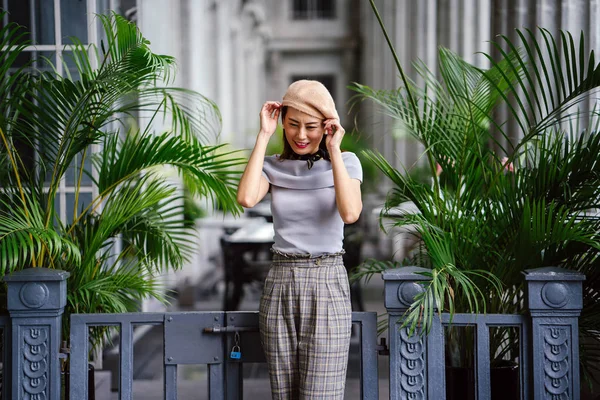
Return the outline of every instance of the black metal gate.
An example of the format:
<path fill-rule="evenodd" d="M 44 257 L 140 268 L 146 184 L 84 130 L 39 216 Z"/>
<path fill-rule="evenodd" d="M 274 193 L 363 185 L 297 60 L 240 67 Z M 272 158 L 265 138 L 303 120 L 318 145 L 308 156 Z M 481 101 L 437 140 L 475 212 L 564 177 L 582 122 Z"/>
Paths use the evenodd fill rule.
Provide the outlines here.
<path fill-rule="evenodd" d="M 243 398 L 243 368 L 245 363 L 265 362 L 258 332 L 258 312 L 178 312 L 173 313 L 92 314 L 72 315 L 71 320 L 71 349 L 70 362 L 71 380 L 70 391 L 72 399 L 88 399 L 87 367 L 89 350 L 88 345 L 88 332 L 90 326 L 113 326 L 118 328 L 120 332 L 119 394 L 122 399 L 131 399 L 133 392 L 133 343 L 132 326 L 137 325 L 162 325 L 164 329 L 164 395 L 167 400 L 177 400 L 177 369 L 179 365 L 192 364 L 206 364 L 208 368 L 208 400 L 234 400 Z M 353 321 L 360 343 L 361 364 L 360 368 L 361 400 L 378 400 L 378 375 L 376 333 L 376 314 L 372 312 L 353 312 Z M 231 350 L 238 345 L 241 355 L 239 359 L 231 358 Z"/>

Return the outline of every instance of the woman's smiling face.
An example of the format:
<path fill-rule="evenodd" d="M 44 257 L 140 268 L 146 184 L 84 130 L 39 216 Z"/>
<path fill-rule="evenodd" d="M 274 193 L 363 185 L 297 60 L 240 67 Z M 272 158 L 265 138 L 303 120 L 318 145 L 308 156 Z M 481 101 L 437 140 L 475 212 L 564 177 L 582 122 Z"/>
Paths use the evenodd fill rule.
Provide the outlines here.
<path fill-rule="evenodd" d="M 285 131 L 285 138 L 296 154 L 302 155 L 315 153 L 318 149 L 324 134 L 323 121 L 319 118 L 311 116 L 293 108 L 294 107 L 288 107 L 283 123 L 283 127 Z"/>

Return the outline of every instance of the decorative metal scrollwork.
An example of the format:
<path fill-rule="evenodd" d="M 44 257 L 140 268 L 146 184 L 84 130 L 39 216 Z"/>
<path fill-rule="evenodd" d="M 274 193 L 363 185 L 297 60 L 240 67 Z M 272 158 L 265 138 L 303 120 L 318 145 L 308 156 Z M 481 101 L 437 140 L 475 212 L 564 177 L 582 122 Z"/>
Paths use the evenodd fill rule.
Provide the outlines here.
<path fill-rule="evenodd" d="M 569 392 L 570 378 L 568 374 L 570 367 L 569 351 L 570 329 L 565 327 L 548 327 L 543 331 L 544 341 L 544 367 L 545 375 L 544 379 L 545 387 L 545 394 L 544 398 L 554 400 L 564 400 L 572 398 Z"/>
<path fill-rule="evenodd" d="M 401 376 L 401 385 L 403 392 L 401 398 L 413 400 L 425 399 L 425 354 L 423 342 L 424 336 L 420 335 L 419 332 L 414 332 L 411 337 L 409 328 L 404 328 L 400 330 Z"/>
<path fill-rule="evenodd" d="M 31 400 L 47 400 L 48 376 L 48 343 L 49 331 L 47 327 L 32 327 L 23 329 L 23 383 L 24 399 Z"/>

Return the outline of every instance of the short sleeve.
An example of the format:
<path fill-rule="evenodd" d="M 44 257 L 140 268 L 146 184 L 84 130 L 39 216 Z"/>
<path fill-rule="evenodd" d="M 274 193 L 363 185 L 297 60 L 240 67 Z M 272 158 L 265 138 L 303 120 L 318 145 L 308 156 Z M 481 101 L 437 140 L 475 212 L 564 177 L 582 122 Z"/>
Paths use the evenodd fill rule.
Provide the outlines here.
<path fill-rule="evenodd" d="M 269 171 L 272 170 L 272 165 L 275 157 L 273 156 L 266 156 L 264 159 L 262 171 L 262 176 L 267 180 L 269 184 L 273 184 Z"/>
<path fill-rule="evenodd" d="M 350 178 L 357 179 L 362 183 L 363 179 L 363 173 L 361 164 L 358 158 L 355 153 L 349 152 L 343 152 L 342 157 L 346 168 L 350 177 Z"/>
<path fill-rule="evenodd" d="M 264 177 L 265 177 L 269 184 L 273 184 L 272 183 L 267 173 L 265 171 L 263 166 L 262 175 Z"/>

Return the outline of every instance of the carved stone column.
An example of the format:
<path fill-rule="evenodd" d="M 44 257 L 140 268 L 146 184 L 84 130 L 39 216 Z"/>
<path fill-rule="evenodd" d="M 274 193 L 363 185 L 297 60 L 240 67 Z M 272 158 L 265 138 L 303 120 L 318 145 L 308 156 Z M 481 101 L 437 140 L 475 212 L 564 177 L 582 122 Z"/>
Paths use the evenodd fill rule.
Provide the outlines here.
<path fill-rule="evenodd" d="M 411 399 L 415 400 L 426 399 L 438 399 L 445 398 L 444 385 L 445 380 L 443 372 L 443 331 L 438 316 L 434 317 L 433 326 L 428 335 L 424 335 L 418 330 L 411 335 L 409 327 L 401 327 L 405 317 L 405 313 L 413 302 L 416 295 L 424 291 L 422 283 L 431 279 L 421 274 L 430 270 L 418 267 L 405 267 L 383 271 L 385 297 L 385 306 L 388 312 L 388 327 L 390 358 L 390 400 Z"/>
<path fill-rule="evenodd" d="M 533 386 L 534 399 L 579 399 L 580 393 L 579 358 L 579 341 L 578 320 L 582 307 L 582 282 L 585 278 L 583 274 L 576 272 L 554 267 L 548 267 L 539 269 L 527 270 L 525 274 L 528 282 L 528 301 L 532 322 Z"/>
<path fill-rule="evenodd" d="M 7 305 L 12 324 L 12 340 L 11 391 L 13 400 L 60 400 L 60 384 L 59 349 L 61 338 L 61 320 L 66 301 L 66 280 L 69 275 L 68 272 L 43 268 L 29 268 L 14 273 L 4 278 L 8 288 Z"/>

